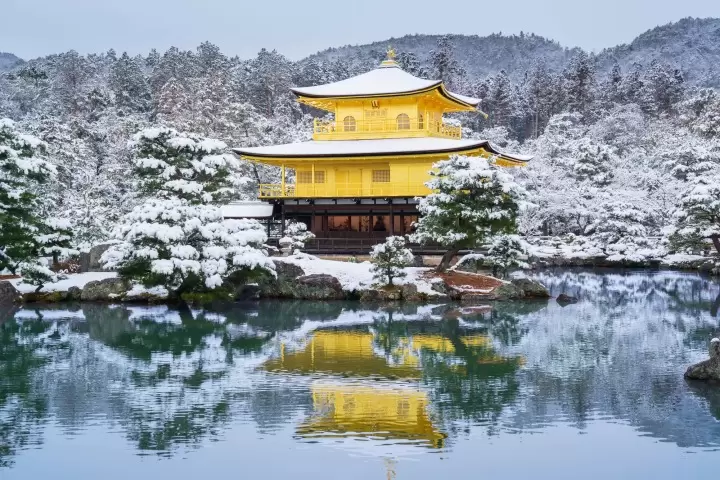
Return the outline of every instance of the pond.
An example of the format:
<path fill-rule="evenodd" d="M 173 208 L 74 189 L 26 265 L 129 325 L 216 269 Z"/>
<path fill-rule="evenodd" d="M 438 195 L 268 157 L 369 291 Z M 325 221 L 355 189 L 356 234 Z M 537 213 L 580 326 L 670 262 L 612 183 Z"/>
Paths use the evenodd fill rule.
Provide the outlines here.
<path fill-rule="evenodd" d="M 556 294 L 563 292 L 578 296 L 581 302 L 563 307 L 554 302 L 517 302 L 475 307 L 448 304 L 375 310 L 356 303 L 264 302 L 211 310 L 175 310 L 165 307 L 78 305 L 22 309 L 0 318 L 0 476 L 3 480 L 49 478 L 97 479 L 156 478 L 277 478 L 410 479 L 458 476 L 513 478 L 710 478 L 716 475 L 720 444 L 720 388 L 686 382 L 681 375 L 689 364 L 706 358 L 708 340 L 718 333 L 719 285 L 698 275 L 672 272 L 602 272 L 562 270 L 534 274 Z"/>

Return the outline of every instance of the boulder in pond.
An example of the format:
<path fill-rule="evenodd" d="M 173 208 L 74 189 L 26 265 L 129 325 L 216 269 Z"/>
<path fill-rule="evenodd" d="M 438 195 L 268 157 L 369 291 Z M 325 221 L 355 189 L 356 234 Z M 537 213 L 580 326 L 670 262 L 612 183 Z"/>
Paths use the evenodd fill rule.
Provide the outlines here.
<path fill-rule="evenodd" d="M 510 283 L 522 291 L 522 298 L 540 298 L 545 299 L 550 298 L 551 295 L 545 286 L 538 282 L 529 278 L 522 276 L 524 277 L 512 278 Z"/>
<path fill-rule="evenodd" d="M 130 288 L 123 279 L 117 278 L 107 278 L 102 280 L 90 281 L 82 288 L 81 301 L 94 301 L 109 302 L 121 300 Z"/>
<path fill-rule="evenodd" d="M 21 298 L 20 292 L 16 289 L 14 285 L 8 281 L 0 281 L 0 305 L 8 305 L 20 302 Z"/>
<path fill-rule="evenodd" d="M 67 300 L 72 301 L 80 301 L 81 299 L 82 293 L 82 289 L 76 286 L 72 286 L 68 289 L 67 294 Z"/>
<path fill-rule="evenodd" d="M 573 304 L 578 302 L 578 298 L 565 294 L 566 293 L 561 293 L 556 299 L 557 303 L 561 306 L 563 307 L 569 305 L 569 304 Z"/>
<path fill-rule="evenodd" d="M 331 300 L 344 299 L 345 295 L 338 279 L 331 275 L 325 274 L 313 274 L 309 275 L 304 275 L 295 279 L 295 297 L 300 299 L 321 300 Z"/>
<path fill-rule="evenodd" d="M 258 282 L 261 297 L 272 298 L 296 298 L 295 293 L 295 280 L 305 274 L 304 270 L 300 267 L 289 262 L 275 261 L 275 276 L 269 275 L 264 275 Z"/>
<path fill-rule="evenodd" d="M 709 348 L 709 359 L 690 366 L 686 371 L 684 375 L 685 379 L 720 382 L 720 338 L 714 338 L 710 341 Z"/>
<path fill-rule="evenodd" d="M 0 325 L 6 320 L 13 317 L 14 313 L 19 309 L 18 305 L 21 301 L 21 296 L 18 290 L 8 281 L 0 281 Z"/>

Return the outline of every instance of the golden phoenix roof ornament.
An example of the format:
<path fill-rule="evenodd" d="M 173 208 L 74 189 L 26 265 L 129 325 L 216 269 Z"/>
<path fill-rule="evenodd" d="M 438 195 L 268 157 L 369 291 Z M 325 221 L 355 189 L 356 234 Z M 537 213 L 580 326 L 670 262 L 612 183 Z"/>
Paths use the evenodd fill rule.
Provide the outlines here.
<path fill-rule="evenodd" d="M 381 63 L 381 67 L 392 67 L 397 66 L 397 63 L 395 59 L 396 57 L 396 51 L 390 46 L 388 46 L 387 54 L 387 58 L 382 62 Z"/>

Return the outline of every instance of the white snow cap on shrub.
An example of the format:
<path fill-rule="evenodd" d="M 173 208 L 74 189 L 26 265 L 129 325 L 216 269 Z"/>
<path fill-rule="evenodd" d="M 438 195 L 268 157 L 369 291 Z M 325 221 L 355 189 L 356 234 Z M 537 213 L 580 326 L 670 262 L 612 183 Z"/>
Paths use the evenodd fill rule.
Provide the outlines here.
<path fill-rule="evenodd" d="M 395 278 L 403 278 L 406 274 L 403 268 L 412 264 L 414 259 L 412 251 L 406 247 L 406 241 L 404 237 L 396 236 L 389 236 L 384 243 L 373 246 L 370 254 L 373 265 L 371 270 L 376 281 L 392 285 Z"/>

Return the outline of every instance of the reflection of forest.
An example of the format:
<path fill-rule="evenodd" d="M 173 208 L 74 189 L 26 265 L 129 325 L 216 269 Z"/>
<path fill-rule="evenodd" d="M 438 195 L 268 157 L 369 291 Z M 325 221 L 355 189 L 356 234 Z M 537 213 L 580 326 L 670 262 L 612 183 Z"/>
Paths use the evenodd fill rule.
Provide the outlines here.
<path fill-rule="evenodd" d="M 559 272 L 542 272 L 537 276 L 556 293 L 564 291 L 582 298 L 580 303 L 562 308 L 554 304 L 545 310 L 522 316 L 518 326 L 527 333 L 507 351 L 521 351 L 528 361 L 519 378 L 527 391 L 512 418 L 505 420 L 513 428 L 536 428 L 558 420 L 567 421 L 583 430 L 589 422 L 603 416 L 611 416 L 629 423 L 645 434 L 673 442 L 684 447 L 720 444 L 720 425 L 709 417 L 708 408 L 713 399 L 696 395 L 681 378 L 687 365 L 706 356 L 707 342 L 718 330 L 718 320 L 712 315 L 712 306 L 720 291 L 718 284 L 697 274 L 672 272 L 614 272 L 564 271 Z"/>
<path fill-rule="evenodd" d="M 0 323 L 0 465 L 9 464 L 20 450 L 42 443 L 46 423 L 53 421 L 65 432 L 83 431 L 91 420 L 103 419 L 119 426 L 137 451 L 167 455 L 200 446 L 238 421 L 252 420 L 261 432 L 274 432 L 297 424 L 300 436 L 370 434 L 374 428 L 363 423 L 372 416 L 391 441 L 405 440 L 428 446 L 442 446 L 464 429 L 485 427 L 489 433 L 536 428 L 561 420 L 582 428 L 599 416 L 610 416 L 635 426 L 640 432 L 685 446 L 716 445 L 720 439 L 719 400 L 713 390 L 681 381 L 685 365 L 705 356 L 707 338 L 716 333 L 718 321 L 710 311 L 720 288 L 699 276 L 664 272 L 654 275 L 579 272 L 539 273 L 552 288 L 581 296 L 584 301 L 562 308 L 553 303 L 502 303 L 492 308 L 410 307 L 389 311 L 369 311 L 351 303 L 267 302 L 203 311 L 85 305 L 61 309 L 19 310 L 14 319 Z"/>

